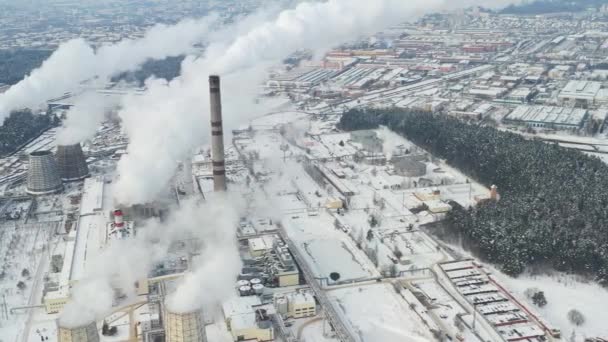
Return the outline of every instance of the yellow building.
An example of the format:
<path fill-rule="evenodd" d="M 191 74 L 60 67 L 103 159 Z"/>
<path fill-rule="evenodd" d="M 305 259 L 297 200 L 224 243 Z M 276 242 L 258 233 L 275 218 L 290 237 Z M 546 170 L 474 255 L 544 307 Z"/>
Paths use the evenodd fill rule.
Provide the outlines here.
<path fill-rule="evenodd" d="M 279 288 L 280 287 L 295 286 L 300 284 L 299 273 L 297 269 L 293 271 L 288 271 L 282 272 L 277 274 Z"/>
<path fill-rule="evenodd" d="M 288 295 L 288 307 L 289 317 L 296 318 L 300 318 L 314 316 L 316 315 L 316 302 L 313 296 L 307 292 L 300 291 Z"/>
<path fill-rule="evenodd" d="M 274 236 L 270 236 L 266 235 L 267 236 L 263 236 L 249 239 L 248 242 L 249 252 L 251 256 L 255 258 L 260 257 L 269 251 L 273 249 L 275 238 Z"/>
<path fill-rule="evenodd" d="M 48 292 L 43 299 L 43 303 L 47 314 L 53 314 L 58 313 L 62 311 L 64 306 L 66 305 L 70 298 L 68 290 L 58 290 L 56 291 Z"/>
<path fill-rule="evenodd" d="M 272 324 L 258 296 L 247 296 L 245 297 L 236 297 L 224 303 L 222 307 L 227 327 L 233 337 L 233 341 L 257 341 L 259 342 L 270 341 L 274 339 Z"/>
<path fill-rule="evenodd" d="M 273 301 L 276 311 L 284 317 L 291 318 L 301 318 L 315 316 L 317 315 L 316 306 L 316 302 L 314 296 L 308 292 L 301 291 L 284 294 L 275 294 Z"/>

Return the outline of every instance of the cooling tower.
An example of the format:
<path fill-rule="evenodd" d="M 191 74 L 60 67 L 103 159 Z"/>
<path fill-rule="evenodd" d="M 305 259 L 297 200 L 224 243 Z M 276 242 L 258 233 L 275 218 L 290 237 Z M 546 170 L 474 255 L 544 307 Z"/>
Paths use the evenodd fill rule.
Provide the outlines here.
<path fill-rule="evenodd" d="M 176 313 L 166 310 L 164 322 L 165 326 L 165 342 L 206 342 L 206 338 L 200 310 L 189 313 Z"/>
<path fill-rule="evenodd" d="M 58 331 L 58 342 L 99 342 L 100 339 L 96 324 L 94 321 L 86 325 L 74 328 L 69 328 L 63 327 L 59 324 Z"/>
<path fill-rule="evenodd" d="M 64 182 L 68 182 L 81 180 L 89 176 L 89 171 L 84 154 L 83 153 L 80 144 L 75 144 L 73 145 L 57 146 L 56 158 L 61 178 Z"/>
<path fill-rule="evenodd" d="M 40 195 L 58 192 L 62 190 L 63 186 L 55 158 L 50 151 L 38 151 L 36 152 L 32 152 L 29 157 L 29 164 L 27 178 L 27 193 L 34 195 Z"/>
<path fill-rule="evenodd" d="M 219 76 L 209 76 L 210 94 L 211 123 L 212 141 L 212 159 L 213 169 L 214 191 L 221 192 L 226 190 L 226 177 L 225 172 L 224 149 L 223 133 L 222 110 L 220 84 L 220 80 Z"/>

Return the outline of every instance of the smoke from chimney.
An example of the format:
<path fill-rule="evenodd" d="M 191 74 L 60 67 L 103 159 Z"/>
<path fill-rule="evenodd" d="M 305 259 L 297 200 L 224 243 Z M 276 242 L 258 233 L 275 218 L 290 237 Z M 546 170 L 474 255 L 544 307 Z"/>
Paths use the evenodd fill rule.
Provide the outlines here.
<path fill-rule="evenodd" d="M 224 149 L 223 132 L 221 94 L 220 87 L 220 77 L 214 75 L 209 77 L 210 95 L 211 122 L 212 148 L 212 161 L 213 169 L 214 191 L 217 192 L 221 192 L 226 191 L 226 177 L 225 172 Z"/>

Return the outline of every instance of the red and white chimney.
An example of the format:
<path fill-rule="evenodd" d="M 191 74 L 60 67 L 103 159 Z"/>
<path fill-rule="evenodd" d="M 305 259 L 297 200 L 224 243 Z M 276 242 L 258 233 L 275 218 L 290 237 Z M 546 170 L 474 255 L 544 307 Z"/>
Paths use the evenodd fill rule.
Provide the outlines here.
<path fill-rule="evenodd" d="M 113 212 L 114 218 L 114 228 L 119 229 L 123 229 L 124 227 L 124 221 L 123 212 L 120 210 L 118 209 Z"/>

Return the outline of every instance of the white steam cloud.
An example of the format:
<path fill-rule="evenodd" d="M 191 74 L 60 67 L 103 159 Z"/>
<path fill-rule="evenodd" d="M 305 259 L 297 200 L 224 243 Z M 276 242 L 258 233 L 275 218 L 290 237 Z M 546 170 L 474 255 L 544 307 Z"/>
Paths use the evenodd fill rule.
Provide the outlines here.
<path fill-rule="evenodd" d="M 149 59 L 161 59 L 195 52 L 195 45 L 203 40 L 217 20 L 217 16 L 210 16 L 200 20 L 185 20 L 173 26 L 157 25 L 150 29 L 143 38 L 134 40 L 128 39 L 112 45 L 105 45 L 96 50 L 82 39 L 75 39 L 61 45 L 41 66 L 0 96 L 0 123 L 4 120 L 10 111 L 26 107 L 35 108 L 51 98 L 60 96 L 74 89 L 82 82 L 96 77 L 105 80 L 119 73 L 136 69 Z"/>
<path fill-rule="evenodd" d="M 186 276 L 179 289 L 168 298 L 172 310 L 179 312 L 187 312 L 199 309 L 204 305 L 213 305 L 222 301 L 232 294 L 234 282 L 240 271 L 241 265 L 236 238 L 236 229 L 242 204 L 236 200 L 218 196 L 213 201 L 200 204 L 193 200 L 183 202 L 181 208 L 175 208 L 165 223 L 153 220 L 138 229 L 136 238 L 115 241 L 87 266 L 87 276 L 76 284 L 72 290 L 70 302 L 65 306 L 60 318 L 60 325 L 70 328 L 77 327 L 102 318 L 112 310 L 115 289 L 120 289 L 123 294 L 131 297 L 135 295 L 134 284 L 138 281 L 147 278 L 153 265 L 167 256 L 171 246 L 177 241 L 200 241 L 202 246 L 193 262 L 193 272 Z"/>
<path fill-rule="evenodd" d="M 397 147 L 403 143 L 403 138 L 394 132 L 389 129 L 385 126 L 379 126 L 381 127 L 377 130 L 378 136 L 383 142 L 383 152 L 387 159 L 387 161 L 391 159 Z"/>
<path fill-rule="evenodd" d="M 187 313 L 203 308 L 210 310 L 234 295 L 234 285 L 242 266 L 236 238 L 236 230 L 239 220 L 238 209 L 243 204 L 234 206 L 234 201 L 229 202 L 222 194 L 214 197 L 212 201 L 205 205 L 205 210 L 198 210 L 197 206 L 188 205 L 181 213 L 190 216 L 197 224 L 196 236 L 200 239 L 203 245 L 199 256 L 193 259 L 193 271 L 186 275 L 174 293 L 170 294 L 166 300 L 167 307 L 170 311 L 180 313 Z"/>
<path fill-rule="evenodd" d="M 202 58 L 188 58 L 183 63 L 181 77 L 172 81 L 151 80 L 147 83 L 148 91 L 144 96 L 130 97 L 124 104 L 124 109 L 119 112 L 125 131 L 130 137 L 128 152 L 119 163 L 118 170 L 119 176 L 116 199 L 119 203 L 132 204 L 151 200 L 163 192 L 174 173 L 176 162 L 185 158 L 187 153 L 209 139 L 208 75 L 218 73 L 223 77 L 225 132 L 231 129 L 230 121 L 239 122 L 253 114 L 253 99 L 256 87 L 265 77 L 263 66 L 278 62 L 296 49 L 305 48 L 315 50 L 323 50 L 363 33 L 372 33 L 390 24 L 420 13 L 420 7 L 407 5 L 398 0 L 370 1 L 358 0 L 331 0 L 323 3 L 303 3 L 295 8 L 281 12 L 275 19 L 262 21 L 237 35 L 211 43 Z"/>
<path fill-rule="evenodd" d="M 67 116 L 57 136 L 57 142 L 61 145 L 70 145 L 75 144 L 92 137 L 99 127 L 108 112 L 119 104 L 119 100 L 117 97 L 101 95 L 93 91 L 89 91 L 79 96 L 71 109 L 67 112 Z"/>
<path fill-rule="evenodd" d="M 181 77 L 170 82 L 155 80 L 148 82 L 148 93 L 128 100 L 119 115 L 123 120 L 125 130 L 131 139 L 127 154 L 119 163 L 119 192 L 114 195 L 119 203 L 129 204 L 150 201 L 164 191 L 174 172 L 176 162 L 185 158 L 187 153 L 208 140 L 209 132 L 208 86 L 206 77 L 211 74 L 220 74 L 223 78 L 225 132 L 235 128 L 230 122 L 242 122 L 255 111 L 252 100 L 255 88 L 264 78 L 263 67 L 280 61 L 297 49 L 309 49 L 317 54 L 359 35 L 372 34 L 388 26 L 412 19 L 427 12 L 472 5 L 480 1 L 416 0 L 409 1 L 397 0 L 330 0 L 326 2 L 302 3 L 295 8 L 281 12 L 276 18 L 259 22 L 231 39 L 227 36 L 211 43 L 202 58 L 189 58 L 183 62 Z M 491 3 L 483 2 L 484 6 L 505 4 L 509 2 L 499 0 Z M 243 92 L 237 86 L 249 90 Z"/>

